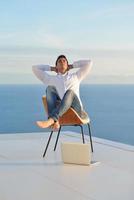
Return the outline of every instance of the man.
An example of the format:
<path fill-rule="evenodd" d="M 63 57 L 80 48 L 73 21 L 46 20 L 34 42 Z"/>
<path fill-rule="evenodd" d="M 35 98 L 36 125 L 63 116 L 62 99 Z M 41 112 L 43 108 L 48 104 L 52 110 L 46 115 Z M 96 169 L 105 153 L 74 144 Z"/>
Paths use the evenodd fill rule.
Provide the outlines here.
<path fill-rule="evenodd" d="M 79 91 L 79 87 L 81 82 L 89 73 L 91 71 L 92 63 L 90 60 L 83 60 L 77 61 L 72 64 L 69 64 L 67 59 L 65 55 L 59 55 L 57 59 L 54 67 L 47 65 L 36 65 L 32 66 L 32 69 L 34 73 L 37 77 L 39 79 L 45 84 L 47 85 L 46 92 L 46 96 L 48 107 L 48 120 L 44 121 L 37 121 L 37 125 L 42 128 L 54 127 L 52 128 L 56 131 L 60 126 L 58 119 L 71 107 L 82 117 L 83 106 L 80 98 Z M 80 68 L 76 72 L 70 73 L 71 68 Z M 56 75 L 51 75 L 46 72 L 48 71 L 52 71 L 56 72 Z"/>

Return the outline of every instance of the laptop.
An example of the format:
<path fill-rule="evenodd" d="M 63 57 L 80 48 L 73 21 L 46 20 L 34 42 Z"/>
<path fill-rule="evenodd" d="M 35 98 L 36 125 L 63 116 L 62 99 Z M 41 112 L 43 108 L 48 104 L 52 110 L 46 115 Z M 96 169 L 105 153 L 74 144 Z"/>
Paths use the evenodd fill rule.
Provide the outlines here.
<path fill-rule="evenodd" d="M 64 163 L 72 164 L 85 165 L 90 165 L 91 161 L 91 151 L 90 144 L 74 143 L 66 142 L 62 142 L 61 145 L 61 153 L 62 159 Z"/>

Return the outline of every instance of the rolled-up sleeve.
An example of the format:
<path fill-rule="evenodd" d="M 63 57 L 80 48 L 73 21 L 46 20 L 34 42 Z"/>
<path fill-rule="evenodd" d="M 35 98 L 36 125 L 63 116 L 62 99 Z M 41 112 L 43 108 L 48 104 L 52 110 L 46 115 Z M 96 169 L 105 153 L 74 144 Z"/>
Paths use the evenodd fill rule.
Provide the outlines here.
<path fill-rule="evenodd" d="M 80 68 L 76 73 L 76 75 L 79 81 L 81 81 L 90 73 L 92 66 L 93 62 L 90 60 L 80 60 L 73 63 L 73 65 L 74 68 Z"/>

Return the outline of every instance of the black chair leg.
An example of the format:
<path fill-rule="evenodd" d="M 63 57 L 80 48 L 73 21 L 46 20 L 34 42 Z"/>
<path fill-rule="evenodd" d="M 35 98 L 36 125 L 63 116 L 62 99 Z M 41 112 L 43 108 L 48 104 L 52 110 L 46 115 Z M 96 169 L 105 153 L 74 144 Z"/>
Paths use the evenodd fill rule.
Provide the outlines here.
<path fill-rule="evenodd" d="M 53 131 L 51 131 L 47 144 L 44 152 L 43 157 L 45 157 L 49 144 L 53 133 Z"/>
<path fill-rule="evenodd" d="M 87 126 L 88 125 L 89 134 L 90 138 L 91 150 L 93 153 L 93 146 L 91 133 L 90 124 L 88 122 Z"/>
<path fill-rule="evenodd" d="M 91 124 L 87 123 L 89 132 L 90 140 L 91 148 L 92 153 L 93 151 L 93 146 L 91 132 L 90 125 Z M 53 133 L 53 131 L 51 131 L 47 144 L 44 152 L 43 157 L 45 157 L 49 144 Z M 57 145 L 60 133 L 61 129 L 62 126 L 59 127 L 61 128 L 59 128 L 56 140 L 54 148 L 54 152 L 56 149 Z M 85 143 L 84 135 L 83 126 L 81 125 L 79 125 L 81 129 L 83 143 Z"/>
<path fill-rule="evenodd" d="M 81 127 L 82 139 L 84 144 L 85 142 L 83 129 L 83 126 L 82 125 L 78 125 Z"/>
<path fill-rule="evenodd" d="M 56 140 L 54 148 L 54 152 L 56 149 L 57 145 L 60 133 L 61 129 L 61 125 L 60 128 L 59 128 Z"/>

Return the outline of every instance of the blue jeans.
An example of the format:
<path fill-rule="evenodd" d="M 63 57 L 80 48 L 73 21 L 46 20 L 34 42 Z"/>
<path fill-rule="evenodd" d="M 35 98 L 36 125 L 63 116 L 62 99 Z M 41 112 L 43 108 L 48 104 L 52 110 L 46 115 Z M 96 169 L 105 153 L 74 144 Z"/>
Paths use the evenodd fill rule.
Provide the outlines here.
<path fill-rule="evenodd" d="M 53 118 L 55 122 L 56 121 L 71 107 L 81 116 L 81 113 L 82 109 L 79 100 L 77 96 L 71 89 L 67 90 L 62 99 L 60 99 L 59 95 L 56 89 L 56 87 L 52 86 L 48 86 L 46 89 L 46 96 L 48 108 L 48 118 Z"/>

